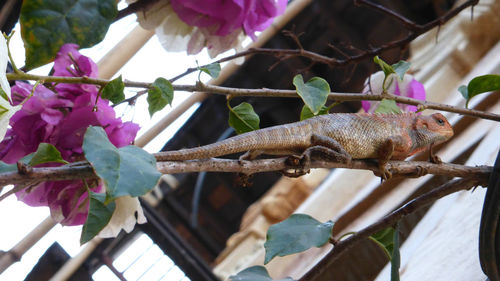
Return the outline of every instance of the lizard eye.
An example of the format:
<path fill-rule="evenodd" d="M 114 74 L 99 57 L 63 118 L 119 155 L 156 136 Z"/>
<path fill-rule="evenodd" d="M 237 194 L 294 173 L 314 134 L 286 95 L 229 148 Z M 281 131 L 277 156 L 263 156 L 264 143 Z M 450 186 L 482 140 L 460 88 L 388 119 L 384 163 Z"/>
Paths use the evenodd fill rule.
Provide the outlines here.
<path fill-rule="evenodd" d="M 443 119 L 438 118 L 436 121 L 439 125 L 443 126 L 445 123 Z"/>

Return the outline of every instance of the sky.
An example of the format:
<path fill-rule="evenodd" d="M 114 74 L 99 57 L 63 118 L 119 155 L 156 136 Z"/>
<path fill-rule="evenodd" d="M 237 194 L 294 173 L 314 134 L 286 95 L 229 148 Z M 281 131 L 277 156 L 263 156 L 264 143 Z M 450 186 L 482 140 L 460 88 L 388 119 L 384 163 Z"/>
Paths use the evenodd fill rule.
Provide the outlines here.
<path fill-rule="evenodd" d="M 205 51 L 195 56 L 188 56 L 184 53 L 168 53 L 162 47 L 155 36 L 115 75 L 122 75 L 124 79 L 145 82 L 152 82 L 158 77 L 171 78 L 198 64 L 202 65 L 211 62 Z M 17 200 L 15 196 L 11 196 L 0 202 L 0 224 L 2 228 L 0 243 L 0 250 L 8 251 L 42 221 L 50 215 L 48 207 L 30 207 Z M 57 225 L 22 257 L 21 262 L 15 263 L 0 275 L 0 281 L 23 280 L 47 248 L 56 240 L 72 257 L 82 249 L 79 244 L 81 227 L 64 227 Z M 89 49 L 85 49 L 80 52 L 97 62 L 118 42 L 130 31 L 137 25 L 134 14 L 119 21 L 111 26 L 103 42 Z M 137 100 L 135 107 L 124 105 L 116 108 L 117 114 L 125 121 L 132 121 L 138 123 L 141 127 L 138 137 L 146 131 L 170 111 L 171 107 L 167 107 L 150 118 L 147 108 L 146 98 L 144 96 Z M 144 148 L 149 152 L 157 152 L 168 141 L 196 109 L 198 105 L 195 105 L 185 113 L 166 130 Z M 19 24 L 15 29 L 16 33 L 11 41 L 10 48 L 17 66 L 24 66 L 24 49 L 20 34 Z M 108 269 L 104 268 L 96 272 L 96 281 L 103 280 L 113 280 Z M 173 104 L 174 107 L 188 97 L 190 93 L 180 92 L 175 92 Z M 197 80 L 198 74 L 193 74 L 177 81 L 178 84 L 192 84 Z M 31 71 L 36 74 L 46 75 L 52 66 L 51 64 Z M 134 91 L 126 90 L 127 97 L 133 96 L 137 89 L 131 89 Z M 202 81 L 207 81 L 208 77 L 202 74 Z M 228 52 L 219 56 L 225 56 L 232 53 Z M 177 274 L 174 269 L 171 274 Z M 159 256 L 162 260 L 166 257 Z M 139 239 L 150 239 L 147 237 Z M 132 256 L 129 252 L 128 256 Z"/>

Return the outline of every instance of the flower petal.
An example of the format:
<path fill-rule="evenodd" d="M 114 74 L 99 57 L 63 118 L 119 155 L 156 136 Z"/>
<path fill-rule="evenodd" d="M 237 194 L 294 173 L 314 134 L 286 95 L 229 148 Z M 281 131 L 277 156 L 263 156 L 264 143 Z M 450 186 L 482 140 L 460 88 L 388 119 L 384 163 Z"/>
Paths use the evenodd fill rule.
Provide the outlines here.
<path fill-rule="evenodd" d="M 123 228 L 127 233 L 132 231 L 136 223 L 142 224 L 146 222 L 146 218 L 145 217 L 141 206 L 137 197 L 123 196 L 115 200 L 116 206 L 115 210 L 108 225 L 98 234 L 99 237 L 104 238 L 116 237 Z M 136 217 L 136 212 L 137 214 L 137 220 Z"/>
<path fill-rule="evenodd" d="M 6 72 L 8 60 L 8 50 L 6 40 L 3 35 L 4 34 L 0 34 L 0 85 L 1 89 L 5 92 L 8 98 L 10 99 L 11 95 L 11 91 L 9 83 L 6 77 Z"/>

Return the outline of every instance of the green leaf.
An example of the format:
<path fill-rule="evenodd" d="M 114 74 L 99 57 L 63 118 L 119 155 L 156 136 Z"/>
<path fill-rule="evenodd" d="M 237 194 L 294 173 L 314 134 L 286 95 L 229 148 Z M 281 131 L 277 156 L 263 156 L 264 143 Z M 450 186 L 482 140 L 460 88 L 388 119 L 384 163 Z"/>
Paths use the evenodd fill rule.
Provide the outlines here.
<path fill-rule="evenodd" d="M 49 163 L 59 163 L 68 164 L 68 162 L 63 159 L 60 152 L 58 151 L 56 147 L 51 144 L 45 143 L 40 143 L 37 150 L 27 164 L 31 166 L 35 166 L 40 164 Z"/>
<path fill-rule="evenodd" d="M 265 267 L 261 266 L 255 266 L 248 268 L 241 271 L 236 275 L 234 275 L 229 277 L 229 281 L 272 281 L 272 280 L 267 271 Z M 293 281 L 293 279 L 289 278 L 280 279 L 279 281 Z"/>
<path fill-rule="evenodd" d="M 21 33 L 26 51 L 26 68 L 31 69 L 46 64 L 53 60 L 62 45 L 66 43 L 76 43 L 82 48 L 90 47 L 100 42 L 104 37 L 110 25 L 117 14 L 116 0 L 25 0 L 22 5 L 20 18 L 21 28 Z"/>
<path fill-rule="evenodd" d="M 120 76 L 112 80 L 104 86 L 101 95 L 102 98 L 109 100 L 114 104 L 116 104 L 124 100 L 125 99 L 124 88 L 125 86 L 122 80 L 122 76 L 120 74 Z"/>
<path fill-rule="evenodd" d="M 334 223 L 330 221 L 323 223 L 316 220 L 310 216 L 305 214 L 293 214 L 287 219 L 277 224 L 272 225 L 269 229 L 267 233 L 266 241 L 264 245 L 266 251 L 264 264 L 266 264 L 276 256 L 284 256 L 304 251 L 314 246 L 316 247 L 320 247 L 328 243 Z"/>
<path fill-rule="evenodd" d="M 60 152 L 58 151 L 56 147 L 51 144 L 45 143 L 40 143 L 38 147 L 36 152 L 28 154 L 20 159 L 19 161 L 27 165 L 34 166 L 46 163 L 59 163 L 68 164 L 68 162 L 64 160 L 61 156 Z M 0 173 L 10 172 L 17 171 L 17 164 L 8 164 L 0 161 Z"/>
<path fill-rule="evenodd" d="M 96 127 L 90 126 L 85 133 L 83 144 L 83 150 L 86 158 L 92 165 L 96 173 L 103 181 L 106 187 L 106 192 L 108 196 L 107 200 L 112 200 L 118 197 L 126 195 L 136 197 L 144 194 L 151 190 L 157 183 L 161 175 L 156 168 L 156 161 L 154 157 L 142 149 L 138 147 L 130 145 L 118 149 L 109 141 L 105 131 L 100 127 Z"/>
<path fill-rule="evenodd" d="M 403 79 L 405 74 L 408 70 L 410 67 L 411 63 L 402 60 L 397 63 L 393 64 L 392 67 L 395 73 L 399 76 L 402 81 Z"/>
<path fill-rule="evenodd" d="M 329 107 L 323 106 L 321 108 L 317 115 L 313 114 L 308 106 L 304 105 L 301 111 L 300 115 L 300 119 L 301 121 L 315 116 L 320 115 L 328 114 L 329 112 Z"/>
<path fill-rule="evenodd" d="M 375 113 L 392 114 L 397 114 L 401 113 L 401 109 L 399 108 L 394 100 L 382 99 L 382 100 L 379 104 L 379 105 L 375 111 Z"/>
<path fill-rule="evenodd" d="M 467 96 L 466 108 L 469 102 L 474 96 L 487 92 L 496 91 L 500 91 L 500 75 L 495 75 L 491 74 L 489 75 L 485 75 L 476 77 L 471 80 L 467 87 L 468 98 Z M 460 87 L 459 90 L 460 92 Z"/>
<path fill-rule="evenodd" d="M 458 89 L 458 90 L 464 98 L 464 99 L 468 100 L 469 98 L 468 90 L 467 86 L 463 85 L 461 85 Z"/>
<path fill-rule="evenodd" d="M 255 112 L 251 104 L 244 102 L 233 108 L 230 107 L 228 102 L 229 112 L 229 125 L 234 128 L 237 133 L 240 134 L 247 132 L 252 131 L 259 129 L 260 118 Z"/>
<path fill-rule="evenodd" d="M 328 96 L 330 92 L 330 87 L 327 81 L 319 77 L 314 77 L 305 84 L 302 75 L 299 74 L 294 77 L 293 82 L 296 88 L 297 94 L 301 97 L 304 102 L 309 108 L 314 115 L 318 115 L 321 109 L 325 104 Z"/>
<path fill-rule="evenodd" d="M 199 67 L 199 70 L 206 73 L 215 79 L 216 78 L 219 76 L 221 69 L 221 67 L 219 63 L 213 63 L 203 67 Z"/>
<path fill-rule="evenodd" d="M 147 100 L 149 105 L 148 109 L 151 116 L 158 111 L 164 108 L 167 104 L 171 104 L 173 100 L 174 94 L 173 87 L 171 83 L 166 79 L 160 77 L 155 80 L 151 87 L 148 91 L 148 95 Z"/>
<path fill-rule="evenodd" d="M 394 247 L 394 243 L 393 239 L 395 230 L 391 227 L 382 230 L 370 236 L 369 238 L 377 244 L 384 252 L 389 260 L 393 259 L 392 258 L 392 254 Z"/>
<path fill-rule="evenodd" d="M 399 247 L 399 226 L 398 223 L 395 228 L 389 227 L 378 232 L 369 237 L 372 241 L 376 243 L 384 252 L 388 258 L 391 262 L 391 281 L 399 281 L 400 256 Z"/>
<path fill-rule="evenodd" d="M 15 164 L 8 164 L 4 162 L 0 161 L 0 173 L 5 173 L 10 172 L 17 171 L 17 165 Z"/>
<path fill-rule="evenodd" d="M 391 65 L 388 64 L 377 56 L 374 57 L 374 62 L 379 65 L 379 66 L 384 73 L 386 77 L 393 73 L 396 73 L 394 69 Z"/>
<path fill-rule="evenodd" d="M 80 244 L 83 244 L 89 241 L 97 235 L 109 222 L 115 209 L 116 205 L 114 201 L 105 204 L 105 199 L 106 195 L 101 193 L 95 193 L 89 190 L 89 209 L 87 219 L 83 226 L 80 240 Z"/>
<path fill-rule="evenodd" d="M 1 104 L 0 107 L 0 117 L 4 114 L 8 112 L 9 110 L 3 106 Z"/>
<path fill-rule="evenodd" d="M 0 97 L 1 97 L 7 101 L 10 102 L 10 100 L 6 92 L 0 87 Z M 0 36 L 4 36 L 2 35 L 0 34 Z"/>

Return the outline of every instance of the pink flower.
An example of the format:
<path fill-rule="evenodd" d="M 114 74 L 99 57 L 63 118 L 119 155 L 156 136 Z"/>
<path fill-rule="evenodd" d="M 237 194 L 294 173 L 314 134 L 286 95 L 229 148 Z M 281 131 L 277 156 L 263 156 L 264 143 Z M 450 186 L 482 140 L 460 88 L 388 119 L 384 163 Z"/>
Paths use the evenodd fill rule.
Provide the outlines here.
<path fill-rule="evenodd" d="M 89 125 L 104 127 L 110 140 L 115 146 L 120 147 L 131 144 L 134 139 L 139 128 L 137 124 L 130 122 L 123 123 L 120 119 L 115 117 L 115 113 L 107 100 L 99 99 L 96 105 L 97 87 L 91 85 L 67 84 L 57 84 L 54 92 L 40 84 L 35 90 L 34 94 L 10 120 L 11 129 L 9 129 L 4 140 L 0 144 L 0 158 L 7 163 L 15 163 L 24 156 L 35 151 L 41 142 L 53 144 L 61 153 L 62 157 L 67 161 L 72 162 L 83 159 L 82 150 L 83 136 Z M 45 182 L 17 193 L 18 199 L 31 206 L 49 206 L 52 216 L 63 225 L 78 225 L 84 223 L 88 212 L 88 193 L 81 180 L 71 181 Z M 54 65 L 54 75 L 65 76 L 82 76 L 97 77 L 97 68 L 94 62 L 77 52 L 78 45 L 67 44 L 62 46 Z M 33 86 L 22 82 L 17 82 L 12 91 L 13 104 L 18 104 L 22 101 L 31 93 Z M 97 183 L 89 183 L 92 190 L 96 192 L 104 192 L 103 188 Z M 93 110 L 95 104 L 98 110 Z"/>
<path fill-rule="evenodd" d="M 404 78 L 402 81 L 397 74 L 391 74 L 387 79 L 386 84 L 387 92 L 394 95 L 407 97 L 421 100 L 425 100 L 426 96 L 426 93 L 423 85 L 419 82 L 410 74 L 405 74 Z M 363 92 L 365 94 L 371 94 L 380 95 L 383 90 L 382 85 L 384 78 L 384 73 L 380 71 L 371 75 L 370 80 L 370 86 L 368 86 L 368 79 Z M 380 102 L 376 101 L 362 101 L 362 108 L 366 111 L 364 112 L 373 113 L 377 109 Z M 402 104 L 397 104 L 403 112 L 417 112 L 417 106 Z"/>
<path fill-rule="evenodd" d="M 48 182 L 42 183 L 32 188 L 29 188 L 16 193 L 18 199 L 30 206 L 50 206 L 51 215 L 54 219 L 63 225 L 71 226 L 74 225 L 81 225 L 85 223 L 88 212 L 88 194 L 81 180 L 75 180 L 73 181 L 66 181 Z M 97 185 L 90 189 L 95 192 L 104 192 L 102 185 Z M 90 185 L 93 183 L 87 183 Z"/>
<path fill-rule="evenodd" d="M 204 28 L 213 28 L 213 34 L 219 36 L 225 36 L 230 34 L 234 31 L 242 28 L 246 34 L 255 39 L 255 32 L 263 30 L 271 24 L 273 18 L 285 11 L 287 0 L 190 0 L 171 0 L 171 4 L 173 9 L 182 20 L 189 25 Z"/>
<path fill-rule="evenodd" d="M 56 56 L 54 63 L 54 76 L 79 77 L 85 76 L 93 78 L 97 78 L 98 74 L 98 66 L 89 58 L 80 54 L 78 51 L 78 45 L 74 44 L 64 44 Z M 97 88 L 95 85 L 83 84 L 66 84 L 62 83 L 55 86 L 56 91 L 64 95 L 70 95 L 65 97 L 71 99 L 81 94 L 88 93 L 97 93 Z"/>
<path fill-rule="evenodd" d="M 187 50 L 187 54 L 197 54 L 206 46 L 209 54 L 212 58 L 232 48 L 238 49 L 246 34 L 254 40 L 256 39 L 255 32 L 263 30 L 269 26 L 274 18 L 284 12 L 288 0 L 158 0 L 150 8 L 137 14 L 141 26 L 146 29 L 156 29 L 156 34 L 164 48 L 170 51 L 178 51 Z M 136 2 L 133 0 L 128 0 L 128 2 Z"/>

